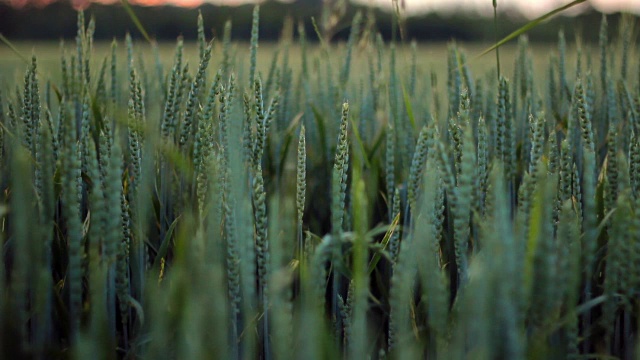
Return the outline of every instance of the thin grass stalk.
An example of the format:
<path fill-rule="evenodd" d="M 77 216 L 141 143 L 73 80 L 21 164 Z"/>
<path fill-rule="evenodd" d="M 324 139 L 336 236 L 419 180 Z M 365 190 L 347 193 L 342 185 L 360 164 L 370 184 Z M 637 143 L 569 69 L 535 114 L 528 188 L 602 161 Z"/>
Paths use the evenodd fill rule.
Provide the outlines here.
<path fill-rule="evenodd" d="M 107 146 L 105 143 L 106 139 L 102 137 L 101 147 L 101 157 L 104 156 L 107 168 L 103 183 L 103 193 L 105 197 L 105 207 L 108 213 L 105 217 L 103 228 L 104 232 L 102 253 L 103 252 L 102 258 L 107 268 L 107 311 L 110 333 L 115 339 L 116 331 L 116 315 L 117 311 L 116 304 L 116 272 L 119 265 L 120 249 L 124 241 L 122 229 L 124 228 L 121 201 L 123 196 L 122 189 L 122 182 L 123 162 L 121 148 L 118 142 L 114 143 L 109 154 L 104 150 Z"/>
<path fill-rule="evenodd" d="M 272 246 L 270 267 L 274 270 L 270 273 L 269 288 L 269 297 L 271 301 L 271 339 L 273 351 L 273 358 L 285 358 L 292 357 L 295 349 L 294 342 L 294 305 L 292 299 L 292 289 L 291 284 L 294 280 L 294 269 L 289 266 L 293 253 L 287 249 L 287 239 L 292 233 L 289 224 L 293 225 L 293 222 L 287 221 L 293 215 L 294 209 L 293 204 L 282 206 L 278 198 L 272 197 L 269 202 L 269 236 Z"/>
<path fill-rule="evenodd" d="M 34 242 L 33 238 L 36 234 L 29 227 L 29 208 L 36 205 L 34 202 L 35 198 L 31 188 L 33 183 L 29 151 L 14 141 L 12 145 L 12 156 L 10 162 L 12 170 L 10 181 L 12 196 L 10 200 L 12 211 L 10 219 L 14 225 L 13 234 L 15 241 L 13 248 L 15 260 L 11 270 L 10 288 L 8 289 L 13 295 L 5 312 L 12 320 L 12 327 L 16 334 L 17 344 L 5 344 L 14 348 L 17 353 L 26 354 L 32 345 L 28 324 L 30 316 L 32 298 L 29 293 L 33 290 L 33 269 L 30 269 L 30 265 L 33 261 Z"/>
<path fill-rule="evenodd" d="M 351 29 L 348 40 L 346 46 L 346 53 L 344 57 L 344 63 L 343 63 L 339 78 L 339 81 L 342 93 L 345 93 L 347 85 L 351 71 L 351 67 L 353 51 L 356 44 L 360 35 L 362 19 L 362 14 L 359 10 L 353 18 L 351 25 Z"/>
<path fill-rule="evenodd" d="M 369 287 L 369 283 L 367 278 L 368 242 L 366 233 L 369 228 L 368 220 L 369 209 L 365 186 L 365 182 L 359 166 L 354 166 L 353 177 L 352 198 L 354 202 L 354 228 L 356 235 L 353 246 L 353 278 L 352 283 L 353 285 L 352 300 L 349 332 L 344 331 L 349 334 L 349 346 L 348 353 L 350 358 L 355 359 L 361 359 L 367 356 L 367 342 L 368 336 L 367 315 Z"/>

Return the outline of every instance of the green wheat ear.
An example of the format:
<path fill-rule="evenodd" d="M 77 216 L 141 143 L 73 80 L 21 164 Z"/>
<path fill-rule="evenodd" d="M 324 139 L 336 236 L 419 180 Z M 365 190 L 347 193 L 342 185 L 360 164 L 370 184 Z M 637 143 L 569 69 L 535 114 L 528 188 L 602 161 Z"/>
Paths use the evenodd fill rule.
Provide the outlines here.
<path fill-rule="evenodd" d="M 206 49 L 206 37 L 204 27 L 204 21 L 202 15 L 202 13 L 199 9 L 198 13 L 197 22 L 197 36 L 198 42 L 199 58 L 201 62 L 204 58 L 205 53 Z"/>
<path fill-rule="evenodd" d="M 269 288 L 270 265 L 271 239 L 268 238 L 268 223 L 266 203 L 266 193 L 264 189 L 264 184 L 263 173 L 261 165 L 257 164 L 254 168 L 253 173 L 253 188 L 252 188 L 255 230 L 255 247 L 257 267 L 258 295 L 258 300 L 264 314 L 263 328 L 265 340 L 265 351 L 268 350 L 269 343 L 268 339 L 269 329 L 268 316 L 270 312 L 268 309 L 270 300 L 268 288 Z"/>
<path fill-rule="evenodd" d="M 563 358 L 592 356 L 621 357 L 632 352 L 636 315 L 633 304 L 640 286 L 640 161 L 640 102 L 631 18 L 623 18 L 615 45 L 604 15 L 600 25 L 598 54 L 560 33 L 555 53 L 542 69 L 522 36 L 514 56 L 497 56 L 497 70 L 475 78 L 461 48 L 453 43 L 442 55 L 450 70 L 438 87 L 435 69 L 423 77 L 417 43 L 392 44 L 388 54 L 381 34 L 373 34 L 374 14 L 354 16 L 348 44 L 340 48 L 322 41 L 318 54 L 307 42 L 303 24 L 299 24 L 300 46 L 290 44 L 288 27 L 281 46 L 264 48 L 267 61 L 258 60 L 259 7 L 253 7 L 251 37 L 244 64 L 231 40 L 231 22 L 226 22 L 215 77 L 207 74 L 216 49 L 207 39 L 202 13 L 198 15 L 196 44 L 178 37 L 173 58 L 162 56 L 161 44 L 135 46 L 131 36 L 124 37 L 120 55 L 114 40 L 103 59 L 93 57 L 102 49 L 94 44 L 95 21 L 78 12 L 75 42 L 61 49 L 54 69 L 41 57 L 24 58 L 24 71 L 0 86 L 0 299 L 0 353 L 41 358 L 66 352 L 77 357 L 135 355 L 142 357 L 206 358 L 209 353 L 224 358 L 422 358 Z M 519 37 L 542 20 L 582 1 L 574 1 L 516 30 Z M 514 77 L 508 82 L 500 60 L 515 63 Z M 498 0 L 492 0 L 496 25 Z M 344 57 L 326 60 L 333 51 Z M 52 72 L 60 77 L 41 78 Z"/>
<path fill-rule="evenodd" d="M 346 192 L 349 163 L 348 125 L 349 121 L 349 107 L 348 103 L 343 103 L 342 110 L 342 114 L 340 122 L 338 139 L 333 169 L 332 190 L 332 234 L 336 236 L 341 233 L 343 224 Z"/>
<path fill-rule="evenodd" d="M 387 198 L 388 206 L 390 206 L 394 198 L 395 186 L 395 158 L 396 140 L 395 131 L 393 126 L 389 125 L 386 130 L 385 135 L 386 150 L 385 153 L 385 164 L 384 171 L 385 169 L 386 190 L 387 188 L 386 194 Z M 393 221 L 393 215 L 391 211 L 391 207 L 389 207 L 389 222 Z"/>
<path fill-rule="evenodd" d="M 297 151 L 297 161 L 296 168 L 297 172 L 296 177 L 296 199 L 297 221 L 298 258 L 301 262 L 304 258 L 303 254 L 304 250 L 303 241 L 304 241 L 302 231 L 307 188 L 306 178 L 307 166 L 307 155 L 306 144 L 305 129 L 304 125 L 301 125 L 299 136 Z"/>
<path fill-rule="evenodd" d="M 629 158 L 629 165 L 630 181 L 634 196 L 638 199 L 640 192 L 640 142 L 633 129 L 630 133 Z"/>
<path fill-rule="evenodd" d="M 191 85 L 188 96 L 184 115 L 182 119 L 182 128 L 179 141 L 179 147 L 185 147 L 191 140 L 193 129 L 193 124 L 196 120 L 199 95 L 204 85 L 207 67 L 211 57 L 211 50 L 212 52 L 211 43 L 204 49 L 196 75 Z"/>
<path fill-rule="evenodd" d="M 230 20 L 227 20 L 224 25 L 223 36 L 223 55 L 222 62 L 220 67 L 223 75 L 226 79 L 230 75 L 231 69 L 231 32 L 232 24 Z"/>
<path fill-rule="evenodd" d="M 250 44 L 250 61 L 249 84 L 250 86 L 254 84 L 255 78 L 256 67 L 257 59 L 258 39 L 259 33 L 259 12 L 260 8 L 259 5 L 256 5 L 253 10 L 252 21 L 251 33 Z"/>
<path fill-rule="evenodd" d="M 476 199 L 477 199 L 476 211 L 483 215 L 485 211 L 485 205 L 489 171 L 489 146 L 488 148 L 489 137 L 487 128 L 485 118 L 481 116 L 478 121 L 477 136 L 477 183 L 476 187 L 477 195 Z"/>
<path fill-rule="evenodd" d="M 398 257 L 400 245 L 400 231 L 394 231 L 391 236 L 389 240 L 389 251 L 391 260 L 395 266 L 396 262 L 398 261 Z M 392 202 L 391 213 L 393 217 L 392 222 L 397 218 L 399 223 L 399 221 L 401 210 L 400 211 L 401 205 L 400 190 L 396 187 L 392 198 Z"/>
<path fill-rule="evenodd" d="M 456 261 L 458 268 L 459 278 L 462 283 L 466 282 L 468 267 L 468 250 L 470 238 L 470 231 L 469 222 L 472 205 L 473 190 L 477 176 L 476 167 L 476 145 L 474 141 L 473 130 L 471 126 L 466 126 L 464 130 L 460 169 L 457 185 L 452 195 L 453 201 L 454 244 Z"/>
<path fill-rule="evenodd" d="M 419 188 L 423 173 L 426 165 L 427 151 L 430 146 L 429 141 L 432 135 L 430 137 L 428 126 L 424 126 L 421 130 L 418 136 L 418 141 L 415 147 L 413 158 L 409 174 L 408 195 L 409 203 L 413 212 L 418 212 L 416 207 L 419 194 Z"/>
<path fill-rule="evenodd" d="M 81 160 L 79 157 L 79 148 L 74 135 L 71 131 L 65 131 L 65 150 L 62 155 L 62 167 L 63 171 L 62 176 L 64 186 L 62 198 L 63 209 L 65 216 L 68 234 L 68 259 L 69 263 L 68 267 L 69 297 L 69 313 L 71 328 L 71 333 L 76 336 L 80 324 L 82 296 L 82 280 L 83 276 L 82 259 L 84 255 L 82 239 L 81 200 L 82 183 L 81 176 Z M 67 129 L 72 129 L 71 119 L 68 117 Z"/>

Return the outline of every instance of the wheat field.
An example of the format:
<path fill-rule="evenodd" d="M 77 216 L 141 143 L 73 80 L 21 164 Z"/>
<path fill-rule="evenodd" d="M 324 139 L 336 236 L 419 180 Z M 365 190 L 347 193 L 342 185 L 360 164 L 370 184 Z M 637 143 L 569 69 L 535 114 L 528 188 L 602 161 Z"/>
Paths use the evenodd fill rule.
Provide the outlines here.
<path fill-rule="evenodd" d="M 108 43 L 93 42 L 94 22 L 78 12 L 78 37 L 63 44 L 25 43 L 0 48 L 0 322 L 0 353 L 3 358 L 293 359 L 628 359 L 640 357 L 638 341 L 640 274 L 640 65 L 634 17 L 626 16 L 619 29 L 610 29 L 603 15 L 599 44 L 583 44 L 560 35 L 556 44 L 530 44 L 525 36 L 501 49 L 501 68 L 492 54 L 477 58 L 484 44 L 415 44 L 410 41 L 384 42 L 370 19 L 356 14 L 347 43 L 329 44 L 298 27 L 276 44 L 259 42 L 259 10 L 256 6 L 250 43 L 234 42 L 231 22 L 220 40 L 206 36 L 203 18 L 193 19 L 199 35 L 197 41 L 155 44 L 127 37 Z"/>

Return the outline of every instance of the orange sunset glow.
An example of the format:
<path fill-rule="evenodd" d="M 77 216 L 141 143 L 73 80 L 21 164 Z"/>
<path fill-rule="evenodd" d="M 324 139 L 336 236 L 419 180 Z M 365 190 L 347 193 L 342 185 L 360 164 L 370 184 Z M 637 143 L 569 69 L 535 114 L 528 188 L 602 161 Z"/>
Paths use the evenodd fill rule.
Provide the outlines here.
<path fill-rule="evenodd" d="M 492 1 L 488 0 L 402 0 L 403 6 L 407 14 L 416 13 L 422 13 L 438 11 L 450 12 L 462 9 L 470 10 L 488 16 L 492 14 Z M 529 17 L 538 16 L 552 9 L 571 2 L 571 0 L 504 0 L 498 1 L 499 7 L 519 10 L 523 14 Z M 155 6 L 170 5 L 191 8 L 207 3 L 218 5 L 233 6 L 250 3 L 258 3 L 260 0 L 129 0 L 130 4 L 145 6 Z M 640 14 L 640 0 L 588 0 L 589 5 L 600 11 L 608 13 L 619 11 L 626 11 Z M 8 2 L 15 7 L 23 7 L 27 5 L 43 7 L 57 0 L 1 0 Z M 104 4 L 112 4 L 117 3 L 121 0 L 70 0 L 75 8 L 85 8 L 93 2 Z M 352 0 L 357 3 L 367 4 L 384 8 L 391 8 L 392 0 Z"/>
<path fill-rule="evenodd" d="M 149 6 L 154 6 L 173 5 L 183 7 L 191 8 L 199 6 L 205 3 L 209 3 L 217 5 L 235 6 L 248 3 L 254 3 L 257 1 L 247 0 L 128 0 L 132 5 Z M 37 7 L 44 7 L 58 0 L 5 0 L 13 6 L 19 8 L 29 5 Z M 120 3 L 120 0 L 71 0 L 71 2 L 75 8 L 87 8 L 91 3 L 110 4 Z"/>

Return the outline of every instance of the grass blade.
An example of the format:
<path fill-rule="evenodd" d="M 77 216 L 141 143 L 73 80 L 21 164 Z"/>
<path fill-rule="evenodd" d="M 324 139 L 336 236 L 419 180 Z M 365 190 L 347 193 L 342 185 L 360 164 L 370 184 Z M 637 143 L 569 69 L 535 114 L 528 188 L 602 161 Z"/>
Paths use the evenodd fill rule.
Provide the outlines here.
<path fill-rule="evenodd" d="M 483 56 L 492 51 L 523 34 L 530 30 L 534 28 L 543 22 L 559 13 L 572 7 L 580 4 L 586 2 L 586 0 L 575 0 L 575 1 L 555 9 L 529 22 L 520 28 L 516 30 L 492 46 L 488 48 L 475 57 L 478 58 Z"/>
<path fill-rule="evenodd" d="M 8 47 L 23 61 L 27 64 L 31 64 L 30 63 L 25 56 L 18 51 L 15 47 L 5 36 L 0 33 L 0 41 L 1 41 Z"/>
<path fill-rule="evenodd" d="M 125 10 L 135 25 L 146 40 L 150 43 L 152 43 L 152 41 L 142 24 L 141 22 L 133 10 L 133 9 L 129 3 L 128 0 L 121 0 L 121 2 Z"/>
<path fill-rule="evenodd" d="M 390 225 L 389 225 L 387 230 L 383 238 L 381 243 L 383 251 L 387 246 L 393 234 L 397 229 L 399 222 L 400 218 L 400 214 L 397 214 Z M 371 274 L 380 260 L 382 256 L 381 252 L 376 252 L 373 256 L 369 264 L 368 269 L 368 274 Z"/>

